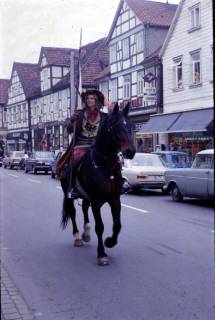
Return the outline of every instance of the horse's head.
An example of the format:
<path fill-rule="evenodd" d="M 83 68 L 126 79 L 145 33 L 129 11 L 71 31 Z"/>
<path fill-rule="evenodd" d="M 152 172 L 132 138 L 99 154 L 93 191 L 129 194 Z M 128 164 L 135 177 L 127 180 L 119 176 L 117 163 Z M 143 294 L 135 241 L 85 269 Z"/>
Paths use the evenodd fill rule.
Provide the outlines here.
<path fill-rule="evenodd" d="M 134 157 L 136 150 L 133 142 L 132 135 L 132 126 L 128 115 L 129 111 L 129 102 L 121 112 L 119 108 L 118 104 L 115 104 L 113 111 L 109 114 L 105 122 L 106 139 L 109 141 L 109 146 L 111 146 L 113 152 L 123 152 L 126 158 L 132 159 Z"/>

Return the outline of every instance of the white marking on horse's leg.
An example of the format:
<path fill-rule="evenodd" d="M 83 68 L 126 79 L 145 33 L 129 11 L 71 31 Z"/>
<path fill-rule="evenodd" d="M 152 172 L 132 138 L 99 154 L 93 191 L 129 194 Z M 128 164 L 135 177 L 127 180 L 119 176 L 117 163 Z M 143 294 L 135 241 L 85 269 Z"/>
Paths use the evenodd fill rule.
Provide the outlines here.
<path fill-rule="evenodd" d="M 77 233 L 76 233 L 73 235 L 75 240 L 80 239 L 80 236 L 78 231 Z"/>

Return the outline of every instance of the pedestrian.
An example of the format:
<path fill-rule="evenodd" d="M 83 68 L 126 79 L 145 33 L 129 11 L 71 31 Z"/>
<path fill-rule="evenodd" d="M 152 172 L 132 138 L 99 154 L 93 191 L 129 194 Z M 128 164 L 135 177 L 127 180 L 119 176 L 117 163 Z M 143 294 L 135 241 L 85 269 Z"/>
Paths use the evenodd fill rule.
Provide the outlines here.
<path fill-rule="evenodd" d="M 72 173 L 71 184 L 72 182 L 71 198 L 76 199 L 78 196 L 77 192 L 74 187 L 75 183 L 75 171 L 79 162 L 83 156 L 94 142 L 98 132 L 100 125 L 105 118 L 107 114 L 101 111 L 103 110 L 105 99 L 103 93 L 98 90 L 92 89 L 94 90 L 89 90 L 81 94 L 83 109 L 75 111 L 71 117 L 67 129 L 68 133 L 73 133 L 73 137 L 71 142 L 68 148 L 65 153 L 58 162 L 56 170 L 57 175 L 61 178 L 65 171 L 64 169 L 69 166 L 68 165 L 71 157 L 72 163 Z"/>

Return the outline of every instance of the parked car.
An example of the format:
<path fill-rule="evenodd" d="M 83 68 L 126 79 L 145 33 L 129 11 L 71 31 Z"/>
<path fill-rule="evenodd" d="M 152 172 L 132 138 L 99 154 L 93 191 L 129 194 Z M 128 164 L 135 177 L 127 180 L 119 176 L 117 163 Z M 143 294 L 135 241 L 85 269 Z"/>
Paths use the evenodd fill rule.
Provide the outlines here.
<path fill-rule="evenodd" d="M 35 175 L 39 171 L 43 171 L 47 174 L 51 169 L 51 162 L 53 161 L 54 157 L 54 156 L 53 152 L 45 151 L 33 151 L 29 158 L 25 160 L 25 172 L 28 173 L 29 171 L 33 171 Z"/>
<path fill-rule="evenodd" d="M 65 152 L 66 151 L 59 151 L 58 153 L 52 161 L 51 164 L 51 177 L 54 179 L 56 175 L 56 167 L 58 162 L 62 156 Z"/>
<path fill-rule="evenodd" d="M 173 151 L 156 151 L 152 153 L 154 154 L 158 154 L 165 163 L 168 168 L 182 168 L 191 167 L 192 163 L 190 159 L 189 155 L 187 152 Z"/>
<path fill-rule="evenodd" d="M 178 202 L 183 200 L 183 197 L 188 197 L 206 199 L 214 199 L 214 150 L 209 148 L 208 150 L 200 151 L 196 156 L 191 168 L 167 169 L 165 173 L 165 178 L 167 190 L 171 192 L 172 198 L 173 200 Z"/>
<path fill-rule="evenodd" d="M 9 167 L 11 169 L 19 167 L 20 163 L 23 162 L 24 156 L 24 151 L 11 151 L 4 157 L 3 162 L 3 167 L 5 168 Z"/>
<path fill-rule="evenodd" d="M 165 165 L 158 155 L 154 154 L 146 153 L 136 153 L 132 160 L 125 159 L 122 168 L 122 176 L 125 182 L 126 182 L 130 185 L 132 189 L 147 188 L 157 189 L 161 188 L 164 193 L 166 192 L 164 185 L 165 185 L 164 174 L 166 167 Z"/>

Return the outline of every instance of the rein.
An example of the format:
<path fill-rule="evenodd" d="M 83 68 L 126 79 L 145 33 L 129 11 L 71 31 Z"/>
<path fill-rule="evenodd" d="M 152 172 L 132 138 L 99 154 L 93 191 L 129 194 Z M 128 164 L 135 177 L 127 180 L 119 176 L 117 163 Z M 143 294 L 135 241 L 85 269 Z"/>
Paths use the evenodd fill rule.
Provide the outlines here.
<path fill-rule="evenodd" d="M 113 180 L 114 179 L 114 175 L 113 173 L 116 168 L 118 164 L 117 160 L 116 162 L 112 168 L 110 165 L 109 157 L 105 156 L 104 155 L 100 153 L 96 150 L 96 152 L 100 155 L 102 159 L 104 159 L 107 164 L 107 166 L 109 170 L 110 176 L 110 180 Z M 91 162 L 94 168 L 97 169 L 101 167 L 97 164 L 96 163 L 93 156 L 93 151 L 94 151 L 92 147 L 90 150 L 90 156 Z M 117 155 L 116 158 L 117 159 Z"/>

